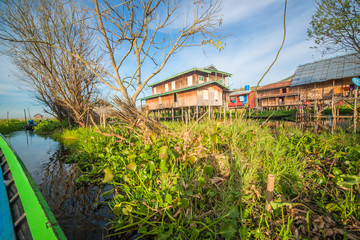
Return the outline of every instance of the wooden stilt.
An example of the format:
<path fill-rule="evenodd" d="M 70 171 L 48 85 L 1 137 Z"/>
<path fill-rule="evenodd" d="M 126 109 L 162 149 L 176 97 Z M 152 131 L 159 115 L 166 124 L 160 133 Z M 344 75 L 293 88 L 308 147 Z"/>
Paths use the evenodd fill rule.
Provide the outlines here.
<path fill-rule="evenodd" d="M 356 133 L 357 129 L 357 117 L 358 119 L 357 114 L 358 116 L 357 109 L 357 102 L 358 92 L 358 88 L 359 87 L 355 86 L 355 93 L 354 108 L 354 133 Z"/>
<path fill-rule="evenodd" d="M 172 115 L 172 121 L 174 121 L 174 108 L 171 109 Z"/>
<path fill-rule="evenodd" d="M 183 108 L 183 106 L 181 109 L 181 118 L 183 122 L 184 120 Z"/>
<path fill-rule="evenodd" d="M 197 104 L 196 109 L 196 120 L 198 120 L 199 116 L 199 109 L 197 108 L 199 108 Z"/>

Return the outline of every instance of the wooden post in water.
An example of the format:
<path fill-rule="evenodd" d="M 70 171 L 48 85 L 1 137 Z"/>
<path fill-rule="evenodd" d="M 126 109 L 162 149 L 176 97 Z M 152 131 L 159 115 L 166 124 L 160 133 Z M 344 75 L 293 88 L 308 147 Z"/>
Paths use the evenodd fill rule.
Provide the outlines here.
<path fill-rule="evenodd" d="M 357 110 L 357 102 L 358 92 L 358 88 L 359 87 L 355 86 L 355 93 L 354 108 L 354 133 L 356 133 L 357 129 L 357 113 L 358 115 Z"/>
<path fill-rule="evenodd" d="M 275 176 L 272 174 L 268 174 L 267 184 L 266 201 L 266 210 L 269 211 L 271 210 L 271 207 L 270 202 L 271 202 L 273 198 L 274 184 Z"/>
<path fill-rule="evenodd" d="M 226 107 L 224 105 L 224 123 L 226 120 Z"/>
<path fill-rule="evenodd" d="M 183 122 L 184 120 L 183 107 L 181 107 L 181 118 Z"/>
<path fill-rule="evenodd" d="M 199 108 L 197 104 L 196 106 L 196 120 L 198 120 L 199 116 Z"/>
<path fill-rule="evenodd" d="M 25 108 L 24 110 L 25 122 L 27 122 L 26 112 Z"/>

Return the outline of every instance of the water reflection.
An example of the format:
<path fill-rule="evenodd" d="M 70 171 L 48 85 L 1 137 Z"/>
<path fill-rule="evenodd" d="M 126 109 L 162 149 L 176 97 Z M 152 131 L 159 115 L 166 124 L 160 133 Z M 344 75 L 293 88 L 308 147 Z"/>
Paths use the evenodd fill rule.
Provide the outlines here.
<path fill-rule="evenodd" d="M 316 121 L 306 121 L 300 122 L 281 120 L 261 120 L 260 123 L 261 125 L 268 126 L 272 128 L 285 128 L 296 127 L 302 129 L 309 129 L 315 132 L 329 131 L 337 131 L 341 130 L 346 131 L 353 132 L 353 121 L 350 119 L 341 118 L 336 121 L 336 123 L 331 120 L 330 118 Z M 357 132 L 359 132 L 360 128 L 360 126 L 357 126 Z"/>
<path fill-rule="evenodd" d="M 64 162 L 69 153 L 67 149 L 62 145 L 50 138 L 42 137 L 27 131 L 19 131 L 6 136 L 8 141 L 15 150 L 26 166 L 28 170 L 34 179 L 68 239 L 104 239 L 107 234 L 105 227 L 109 216 L 107 214 L 108 208 L 105 206 L 95 209 L 92 204 L 102 199 L 100 197 L 100 188 L 92 186 L 80 186 L 75 184 L 76 170 L 75 166 Z"/>

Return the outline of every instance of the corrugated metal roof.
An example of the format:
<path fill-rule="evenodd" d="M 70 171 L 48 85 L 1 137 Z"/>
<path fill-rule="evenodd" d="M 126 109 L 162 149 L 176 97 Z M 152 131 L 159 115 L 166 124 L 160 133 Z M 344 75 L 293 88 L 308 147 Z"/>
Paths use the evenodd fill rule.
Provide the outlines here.
<path fill-rule="evenodd" d="M 200 84 L 194 85 L 189 87 L 178 89 L 171 91 L 157 94 L 146 97 L 139 99 L 140 100 L 144 100 L 154 98 L 161 96 L 167 95 L 175 93 L 189 90 L 194 89 L 205 86 L 211 84 L 217 84 L 224 89 L 228 90 L 228 88 L 220 83 L 216 81 L 209 81 L 211 82 L 207 82 Z"/>
<path fill-rule="evenodd" d="M 312 63 L 310 63 L 298 66 L 295 73 L 294 79 L 291 86 L 296 86 L 301 85 L 318 82 L 322 82 L 333 79 L 338 79 L 360 75 L 360 53 L 351 54 L 328 59 Z"/>
<path fill-rule="evenodd" d="M 248 94 L 249 93 L 253 91 L 251 90 L 247 90 L 245 91 L 235 91 L 230 93 L 229 96 L 242 95 Z"/>
<path fill-rule="evenodd" d="M 176 77 L 193 71 L 197 71 L 204 72 L 209 74 L 213 72 L 218 73 L 220 73 L 228 76 L 232 76 L 232 74 L 217 70 L 215 70 L 211 68 L 201 69 L 203 68 L 194 68 L 187 70 L 180 73 L 179 73 L 167 78 L 152 84 L 149 84 L 150 87 L 154 86 Z"/>

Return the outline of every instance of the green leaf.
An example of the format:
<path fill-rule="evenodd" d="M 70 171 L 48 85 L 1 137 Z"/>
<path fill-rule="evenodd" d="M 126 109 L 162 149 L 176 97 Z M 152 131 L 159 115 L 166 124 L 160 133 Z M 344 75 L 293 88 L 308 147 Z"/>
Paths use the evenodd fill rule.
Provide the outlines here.
<path fill-rule="evenodd" d="M 171 236 L 173 232 L 173 225 L 171 224 L 167 224 L 169 229 L 167 230 L 169 231 L 165 231 L 165 226 L 163 225 L 159 227 L 159 229 L 158 240 L 165 240 L 170 239 Z"/>
<path fill-rule="evenodd" d="M 360 184 L 360 176 L 355 175 L 343 174 L 338 177 L 340 177 L 344 180 L 342 181 L 337 181 L 336 184 L 341 187 L 349 188 L 353 185 L 355 185 Z"/>
<path fill-rule="evenodd" d="M 198 181 L 200 184 L 201 185 L 205 183 L 205 182 L 204 178 L 200 176 L 198 179 Z"/>
<path fill-rule="evenodd" d="M 109 183 L 113 178 L 114 177 L 112 172 L 111 169 L 107 168 L 104 169 L 105 174 L 104 178 L 103 183 Z"/>
<path fill-rule="evenodd" d="M 341 212 L 342 210 L 342 209 L 339 204 L 334 203 L 330 203 L 328 204 L 327 204 L 325 208 L 326 208 L 327 211 L 332 212 Z"/>
<path fill-rule="evenodd" d="M 150 170 L 155 170 L 156 168 L 156 166 L 154 162 L 153 161 L 149 161 L 151 162 L 148 162 L 148 167 L 149 165 Z"/>
<path fill-rule="evenodd" d="M 197 159 L 195 155 L 194 155 L 187 157 L 186 161 L 192 164 L 194 164 L 195 163 Z"/>
<path fill-rule="evenodd" d="M 142 234 L 146 234 L 148 231 L 147 232 L 147 227 L 145 226 L 143 226 L 138 229 L 138 233 Z"/>
<path fill-rule="evenodd" d="M 129 163 L 126 167 L 127 169 L 131 171 L 135 171 L 137 166 L 134 162 Z"/>
<path fill-rule="evenodd" d="M 164 173 L 168 172 L 168 170 L 167 165 L 165 160 L 161 160 L 160 163 L 159 167 L 162 172 Z"/>
<path fill-rule="evenodd" d="M 122 208 L 122 213 L 125 215 L 129 215 L 132 211 L 132 207 L 130 205 L 126 205 L 126 206 Z"/>
<path fill-rule="evenodd" d="M 226 239 L 230 239 L 234 237 L 236 232 L 237 232 L 237 226 L 236 226 L 232 223 L 228 223 L 226 224 L 222 226 L 221 225 L 220 231 L 221 235 Z"/>
<path fill-rule="evenodd" d="M 114 193 L 114 189 L 112 189 L 101 193 L 101 197 L 106 197 L 112 195 Z"/>
<path fill-rule="evenodd" d="M 203 170 L 205 174 L 210 175 L 214 174 L 213 173 L 213 167 L 210 165 L 206 165 Z"/>
<path fill-rule="evenodd" d="M 163 146 L 159 148 L 159 159 L 160 159 L 164 160 L 168 158 L 168 152 L 167 154 L 168 150 L 168 147 L 167 146 Z"/>
<path fill-rule="evenodd" d="M 118 204 L 114 206 L 112 212 L 113 210 L 113 212 L 116 216 L 120 216 L 121 214 L 121 204 Z"/>
<path fill-rule="evenodd" d="M 166 202 L 170 204 L 172 203 L 172 196 L 170 194 L 166 194 L 165 199 Z"/>
<path fill-rule="evenodd" d="M 239 216 L 238 206 L 237 208 L 237 206 L 233 206 L 230 210 L 228 214 L 230 218 L 235 218 Z"/>
<path fill-rule="evenodd" d="M 186 198 L 181 199 L 178 204 L 178 205 L 183 208 L 187 208 L 189 205 L 189 200 Z"/>
<path fill-rule="evenodd" d="M 277 202 L 271 201 L 270 204 L 273 210 L 277 210 L 279 208 L 283 206 L 289 206 L 293 205 L 291 203 L 283 202 Z"/>

